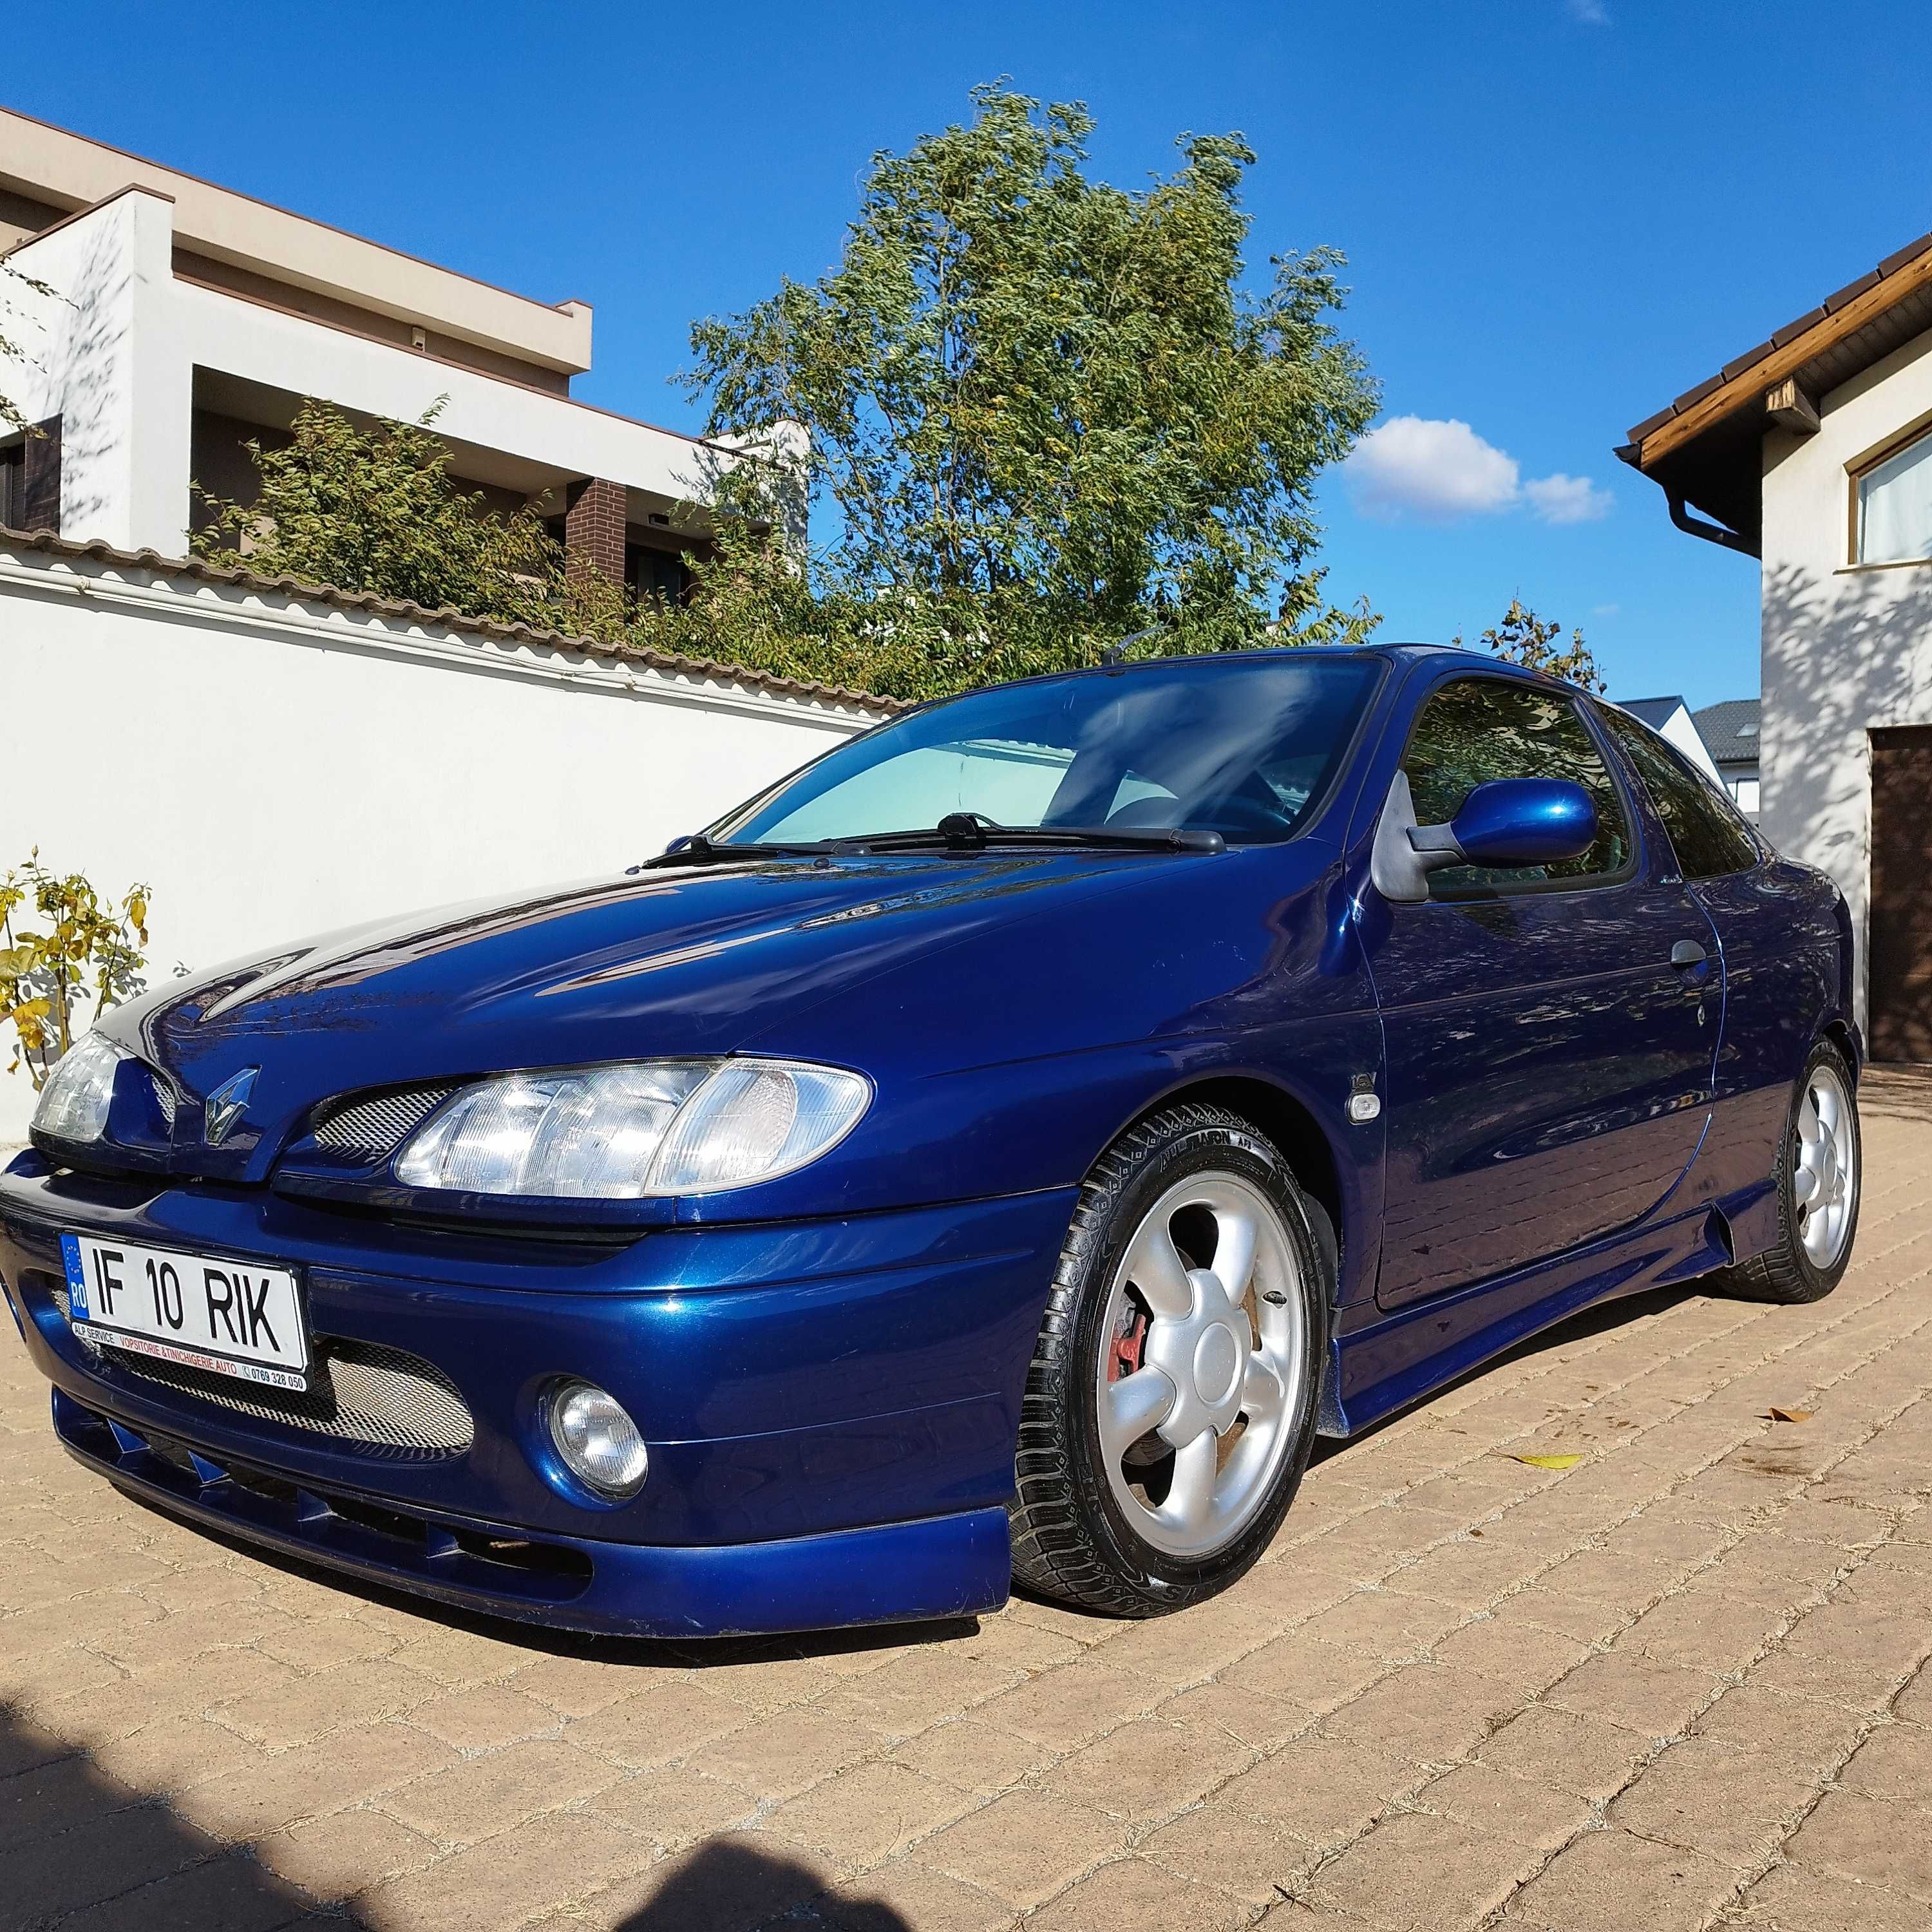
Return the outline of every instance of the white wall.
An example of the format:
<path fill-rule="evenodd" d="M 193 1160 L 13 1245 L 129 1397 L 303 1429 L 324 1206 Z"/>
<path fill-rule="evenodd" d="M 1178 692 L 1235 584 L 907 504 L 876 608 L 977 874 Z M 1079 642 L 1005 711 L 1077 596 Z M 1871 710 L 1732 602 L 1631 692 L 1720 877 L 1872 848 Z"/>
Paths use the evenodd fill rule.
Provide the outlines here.
<path fill-rule="evenodd" d="M 4 292 L 20 320 L 8 332 L 19 339 L 25 358 L 0 358 L 0 386 L 33 421 L 63 415 L 62 535 L 71 539 L 183 555 L 189 526 L 194 372 L 199 368 L 370 414 L 412 422 L 446 396 L 437 432 L 454 442 L 512 457 L 556 478 L 600 477 L 676 502 L 706 500 L 718 465 L 733 460 L 716 448 L 561 397 L 504 381 L 174 277 L 172 206 L 164 195 L 135 188 L 58 226 L 14 252 L 13 266 L 56 291 L 47 298 L 10 282 Z"/>
<path fill-rule="evenodd" d="M 118 896 L 136 879 L 152 886 L 151 978 L 371 917 L 621 869 L 873 722 L 882 714 L 831 700 L 773 694 L 728 678 L 654 670 L 636 662 L 482 636 L 0 542 L 0 717 L 7 728 L 0 778 L 0 869 L 39 846 L 44 862 Z M 0 1142 L 22 1138 L 33 1100 L 26 1078 L 0 1072 Z"/>
<path fill-rule="evenodd" d="M 1909 343 L 1853 381 L 1819 400 L 1821 429 L 1807 438 L 1774 429 L 1766 436 L 1763 497 L 1762 829 L 1782 851 L 1829 871 L 1846 895 L 1859 932 L 1858 1015 L 1865 1024 L 1864 939 L 1869 895 L 1870 728 L 1932 722 L 1932 561 L 1862 567 L 1850 563 L 1849 465 L 1932 410 L 1932 332 Z"/>

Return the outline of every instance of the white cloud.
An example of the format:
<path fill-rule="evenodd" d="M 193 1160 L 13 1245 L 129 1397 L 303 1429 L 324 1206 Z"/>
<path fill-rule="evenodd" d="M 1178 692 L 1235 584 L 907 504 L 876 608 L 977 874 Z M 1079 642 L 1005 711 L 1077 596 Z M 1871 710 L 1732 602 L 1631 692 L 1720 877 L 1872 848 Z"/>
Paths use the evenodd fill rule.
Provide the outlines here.
<path fill-rule="evenodd" d="M 1606 618 L 1616 616 L 1620 611 L 1620 604 L 1614 602 L 1597 604 L 1592 608 L 1592 616 Z"/>
<path fill-rule="evenodd" d="M 1556 526 L 1599 520 L 1613 507 L 1614 497 L 1587 478 L 1559 473 L 1523 482 L 1517 461 L 1459 419 L 1430 419 L 1411 415 L 1388 418 L 1361 439 L 1342 466 L 1357 508 L 1365 514 L 1386 522 L 1410 518 L 1441 524 L 1526 506 L 1539 520 Z"/>
<path fill-rule="evenodd" d="M 1599 520 L 1608 514 L 1615 500 L 1610 494 L 1585 478 L 1556 472 L 1546 478 L 1531 480 L 1523 486 L 1523 494 L 1534 514 L 1546 523 L 1562 526 Z"/>
<path fill-rule="evenodd" d="M 1580 24 L 1594 26 L 1608 26 L 1610 23 L 1610 16 L 1602 0 L 1565 0 L 1566 10 L 1574 20 Z"/>
<path fill-rule="evenodd" d="M 1392 519 L 1408 513 L 1431 521 L 1448 521 L 1466 515 L 1493 513 L 1514 504 L 1519 494 L 1517 464 L 1459 419 L 1429 420 L 1412 415 L 1388 418 L 1361 439 L 1343 465 L 1359 507 L 1367 514 Z"/>

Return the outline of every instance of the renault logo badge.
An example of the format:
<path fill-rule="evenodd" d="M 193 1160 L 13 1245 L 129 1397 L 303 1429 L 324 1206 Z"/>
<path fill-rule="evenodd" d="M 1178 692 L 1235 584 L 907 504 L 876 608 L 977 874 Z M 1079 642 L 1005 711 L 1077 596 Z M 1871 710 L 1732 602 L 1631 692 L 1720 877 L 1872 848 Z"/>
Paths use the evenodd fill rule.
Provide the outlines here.
<path fill-rule="evenodd" d="M 221 1146 L 244 1112 L 260 1069 L 250 1066 L 235 1075 L 208 1096 L 204 1103 L 204 1139 L 208 1146 Z"/>

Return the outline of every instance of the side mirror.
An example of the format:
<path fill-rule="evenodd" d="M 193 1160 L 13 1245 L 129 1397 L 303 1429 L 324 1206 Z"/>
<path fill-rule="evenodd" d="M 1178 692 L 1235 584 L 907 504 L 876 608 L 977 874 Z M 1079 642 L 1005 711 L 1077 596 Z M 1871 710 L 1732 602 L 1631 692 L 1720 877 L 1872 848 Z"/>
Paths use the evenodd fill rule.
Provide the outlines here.
<path fill-rule="evenodd" d="M 1474 788 L 1450 824 L 1422 826 L 1417 823 L 1406 773 L 1397 772 L 1377 827 L 1371 862 L 1371 879 L 1384 897 L 1398 903 L 1419 903 L 1428 899 L 1430 874 L 1456 865 L 1472 864 L 1498 868 L 1528 867 L 1580 857 L 1594 843 L 1598 828 L 1594 804 L 1582 787 L 1568 782 L 1532 778 L 1490 781 Z"/>
<path fill-rule="evenodd" d="M 1464 860 L 1477 865 L 1498 868 L 1522 868 L 1571 860 L 1586 854 L 1597 839 L 1598 825 L 1594 804 L 1582 787 L 1572 782 L 1539 778 L 1495 780 L 1478 786 L 1466 798 L 1449 829 Z"/>

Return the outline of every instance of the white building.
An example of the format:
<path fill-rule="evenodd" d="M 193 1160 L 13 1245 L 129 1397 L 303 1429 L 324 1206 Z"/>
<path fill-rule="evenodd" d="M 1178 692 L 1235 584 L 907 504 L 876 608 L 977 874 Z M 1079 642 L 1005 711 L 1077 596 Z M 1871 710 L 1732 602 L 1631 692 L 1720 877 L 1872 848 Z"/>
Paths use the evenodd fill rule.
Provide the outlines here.
<path fill-rule="evenodd" d="M 730 451 L 578 402 L 569 386 L 591 363 L 592 310 L 580 300 L 549 304 L 514 294 L 16 113 L 0 109 L 0 244 L 11 267 L 54 290 L 50 298 L 0 278 L 11 336 L 31 359 L 0 362 L 0 386 L 45 433 L 0 440 L 0 526 L 52 529 L 67 538 L 182 556 L 194 517 L 190 478 L 221 496 L 248 499 L 254 487 L 244 442 L 278 440 L 302 398 L 319 398 L 360 415 L 412 421 L 446 395 L 436 429 L 454 448 L 452 473 L 501 507 L 533 502 L 567 541 L 575 565 L 674 594 L 703 521 L 688 514 Z"/>
<path fill-rule="evenodd" d="M 1679 694 L 1653 698 L 1616 700 L 1621 709 L 1630 712 L 1674 745 L 1714 783 L 1724 782 L 1684 699 Z"/>
<path fill-rule="evenodd" d="M 1875 1058 L 1932 1060 L 1932 235 L 1901 249 L 1631 430 L 1620 454 L 1660 485 L 1678 528 L 1762 562 L 1760 824 L 1780 850 L 1830 871 L 1846 895 L 1858 928 L 1859 1013 Z"/>

